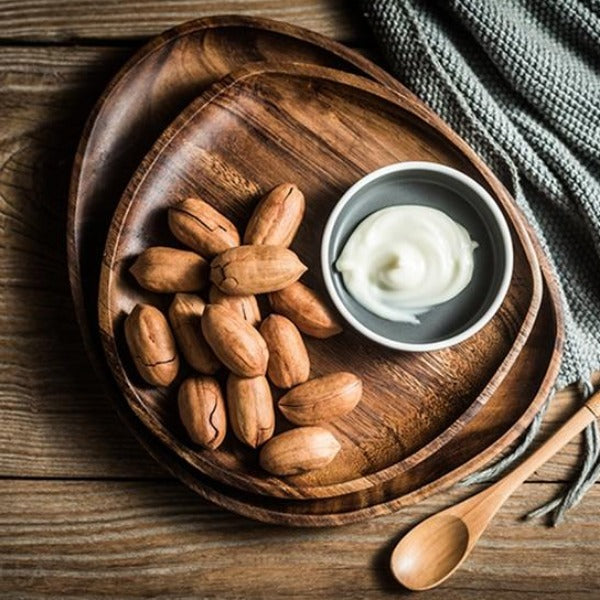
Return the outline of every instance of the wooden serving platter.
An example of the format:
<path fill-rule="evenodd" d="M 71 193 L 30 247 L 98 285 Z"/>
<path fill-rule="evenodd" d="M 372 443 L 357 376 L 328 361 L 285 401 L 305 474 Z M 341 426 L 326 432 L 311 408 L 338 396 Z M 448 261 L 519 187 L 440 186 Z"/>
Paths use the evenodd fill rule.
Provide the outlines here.
<path fill-rule="evenodd" d="M 80 224 L 94 222 L 107 229 L 114 206 L 130 175 L 122 171 L 123 187 L 114 194 L 103 196 L 98 187 L 108 176 L 109 184 L 115 174 L 107 170 L 94 144 L 101 145 L 109 157 L 113 152 L 112 142 L 120 136 L 110 135 L 119 114 L 121 91 L 127 88 L 119 83 L 127 73 L 130 81 L 144 81 L 145 66 L 159 57 L 165 69 L 174 67 L 180 52 L 155 52 L 156 47 L 172 48 L 176 43 L 201 52 L 206 24 L 213 42 L 209 48 L 227 47 L 227 38 L 232 19 L 218 17 L 188 23 L 164 34 L 141 49 L 121 71 L 99 101 L 86 126 L 73 176 L 70 201 L 69 246 L 70 270 L 74 297 L 92 360 L 103 375 L 103 379 L 117 412 L 143 446 L 164 466 L 204 498 L 222 507 L 262 521 L 291 525 L 331 526 L 388 513 L 446 487 L 485 464 L 523 431 L 540 407 L 555 378 L 560 359 L 562 332 L 560 306 L 549 267 L 540 253 L 542 270 L 551 290 L 544 297 L 538 318 L 544 331 L 542 335 L 537 324 L 509 374 L 478 414 L 453 440 L 453 464 L 447 463 L 439 451 L 427 461 L 436 477 L 431 482 L 423 481 L 422 489 L 416 476 L 413 491 L 407 494 L 400 485 L 388 484 L 371 505 L 364 496 L 374 494 L 378 488 L 345 496 L 344 507 L 332 508 L 333 499 L 311 502 L 279 501 L 238 491 L 208 478 L 194 469 L 158 440 L 139 420 L 126 403 L 106 367 L 95 327 L 86 327 L 86 300 L 91 323 L 96 322 L 97 279 L 87 278 L 88 287 L 84 289 L 76 275 L 81 266 L 97 274 L 100 262 L 87 264 L 84 257 L 99 257 L 99 243 L 91 243 L 90 227 L 80 228 Z M 236 27 L 236 38 L 241 46 L 235 56 L 242 58 L 253 51 L 253 39 L 263 44 L 262 37 L 271 35 L 262 19 L 244 19 L 243 26 Z M 86 185 L 80 184 L 81 166 L 93 155 L 103 176 L 93 179 L 88 163 Z M 357 61 L 362 61 L 361 70 L 375 77 L 383 71 L 359 55 L 354 55 Z M 153 114 L 138 104 L 143 118 L 138 122 L 141 128 L 154 129 Z M 333 60 L 338 45 L 314 33 L 317 43 L 330 52 Z M 313 508 L 314 514 L 296 515 L 288 506 Z M 158 90 L 153 87 L 145 91 L 150 103 L 155 103 Z M 134 156 L 142 156 L 148 148 L 136 148 L 133 143 L 128 151 Z M 266 22 L 268 26 L 274 25 L 282 36 L 282 28 L 305 32 L 280 23 Z M 184 93 L 192 84 L 172 86 L 173 95 Z M 212 59 L 214 64 L 226 63 L 233 54 Z M 552 349 L 552 358 L 547 361 L 545 346 Z M 404 89 L 395 79 L 390 85 Z M 225 43 L 213 43 L 217 38 L 225 38 Z M 168 102 L 175 105 L 178 99 L 172 98 Z M 462 466 L 451 471 L 452 464 Z M 202 81 L 205 74 L 197 72 Z"/>
<path fill-rule="evenodd" d="M 86 123 L 73 166 L 68 207 L 67 244 L 70 281 L 76 314 L 88 353 L 96 369 L 104 377 L 107 372 L 97 328 L 97 303 L 100 266 L 109 225 L 118 201 L 135 170 L 152 145 L 171 121 L 194 99 L 211 84 L 246 63 L 265 60 L 307 62 L 362 74 L 390 86 L 399 86 L 398 82 L 382 69 L 357 53 L 330 39 L 310 31 L 281 22 L 242 16 L 217 16 L 187 22 L 156 37 L 137 52 L 122 68 L 101 96 Z"/>
<path fill-rule="evenodd" d="M 394 92 L 362 78 L 317 66 L 263 64 L 249 67 L 221 81 L 184 111 L 164 133 L 138 169 L 119 204 L 108 237 L 102 269 L 99 302 L 100 325 L 105 351 L 116 378 L 134 412 L 160 439 L 198 470 L 224 483 L 253 492 L 289 498 L 317 498 L 346 494 L 386 482 L 427 458 L 458 433 L 483 406 L 508 372 L 531 331 L 541 301 L 541 277 L 536 257 L 520 217 L 504 189 L 476 155 L 440 119 L 410 95 Z M 482 182 L 493 193 L 510 222 L 515 248 L 515 269 L 510 291 L 498 315 L 476 337 L 454 348 L 427 354 L 399 354 L 378 347 L 349 330 L 334 340 L 309 342 L 314 376 L 346 368 L 362 375 L 366 390 L 359 409 L 329 426 L 342 443 L 342 451 L 327 468 L 301 476 L 283 479 L 267 476 L 257 467 L 256 456 L 231 439 L 217 452 L 200 451 L 188 442 L 174 410 L 176 385 L 165 391 L 147 388 L 133 369 L 123 339 L 123 319 L 139 300 L 164 307 L 170 299 L 141 291 L 127 271 L 136 255 L 150 245 L 175 245 L 166 228 L 166 208 L 189 195 L 201 195 L 242 228 L 260 194 L 282 180 L 298 181 L 308 197 L 306 220 L 293 247 L 311 270 L 306 283 L 321 288 L 318 254 L 320 235 L 329 211 L 346 188 L 368 171 L 400 160 L 432 160 L 459 168 Z"/>
<path fill-rule="evenodd" d="M 149 453 L 172 473 L 203 498 L 221 507 L 256 520 L 274 524 L 302 527 L 323 527 L 338 526 L 392 513 L 449 487 L 483 466 L 516 440 L 527 427 L 549 394 L 559 370 L 563 341 L 563 318 L 558 291 L 548 264 L 534 240 L 546 282 L 542 303 L 533 330 L 515 363 L 498 389 L 478 413 L 448 444 L 424 461 L 387 482 L 369 489 L 333 498 L 300 501 L 267 497 L 242 491 L 210 479 L 193 468 L 174 452 L 156 439 L 124 402 L 117 406 L 119 414 Z"/>

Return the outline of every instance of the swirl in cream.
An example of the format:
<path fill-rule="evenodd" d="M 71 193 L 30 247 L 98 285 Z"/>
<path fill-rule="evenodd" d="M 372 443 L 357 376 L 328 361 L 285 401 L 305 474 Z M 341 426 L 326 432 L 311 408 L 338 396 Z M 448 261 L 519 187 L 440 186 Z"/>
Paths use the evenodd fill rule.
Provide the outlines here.
<path fill-rule="evenodd" d="M 348 292 L 365 308 L 379 316 L 392 321 L 419 323 L 417 315 L 422 314 L 434 306 L 454 298 L 470 283 L 473 274 L 474 264 L 473 253 L 478 244 L 470 239 L 469 232 L 443 212 L 430 207 L 414 205 L 403 205 L 382 209 L 365 218 L 352 233 L 336 263 L 336 267 L 341 273 Z"/>

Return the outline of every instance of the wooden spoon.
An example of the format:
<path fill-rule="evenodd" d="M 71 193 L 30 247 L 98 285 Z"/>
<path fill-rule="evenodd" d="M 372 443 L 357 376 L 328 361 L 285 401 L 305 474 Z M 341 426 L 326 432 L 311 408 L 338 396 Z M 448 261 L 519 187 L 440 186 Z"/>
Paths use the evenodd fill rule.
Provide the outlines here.
<path fill-rule="evenodd" d="M 391 568 L 394 576 L 406 588 L 417 591 L 434 588 L 452 575 L 468 556 L 489 522 L 513 491 L 578 433 L 600 416 L 600 392 L 597 392 L 560 429 L 516 469 L 490 487 L 460 503 L 430 517 L 419 524 L 400 540 L 391 555 Z"/>

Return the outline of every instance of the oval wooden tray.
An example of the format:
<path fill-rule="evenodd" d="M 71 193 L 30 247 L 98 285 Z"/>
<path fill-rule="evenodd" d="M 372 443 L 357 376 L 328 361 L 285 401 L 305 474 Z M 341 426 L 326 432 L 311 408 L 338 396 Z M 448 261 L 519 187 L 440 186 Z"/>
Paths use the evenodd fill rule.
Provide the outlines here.
<path fill-rule="evenodd" d="M 314 511 L 321 514 L 296 516 L 284 506 L 291 503 L 304 506 L 308 504 L 282 500 L 275 504 L 273 499 L 246 494 L 209 479 L 194 469 L 152 435 L 130 409 L 110 376 L 101 351 L 96 328 L 83 328 L 90 335 L 88 347 L 117 412 L 143 446 L 164 466 L 204 498 L 222 507 L 256 519 L 290 525 L 331 526 L 391 512 L 449 485 L 482 465 L 509 444 L 528 424 L 538 410 L 554 380 L 559 363 L 562 332 L 560 325 L 560 307 L 554 286 L 550 286 L 550 294 L 544 297 L 538 320 L 549 311 L 550 319 L 541 337 L 537 326 L 518 358 L 512 370 L 477 416 L 453 440 L 454 450 L 452 464 L 447 464 L 439 452 L 431 457 L 439 461 L 432 469 L 437 478 L 432 482 L 423 481 L 424 487 L 420 490 L 418 476 L 414 477 L 412 492 L 407 496 L 401 487 L 387 484 L 377 503 L 368 505 L 362 496 L 375 493 L 378 488 L 345 496 L 346 508 L 335 511 L 318 510 L 319 502 L 332 503 L 333 499 L 318 501 Z M 80 145 L 80 162 L 86 163 L 86 156 L 96 155 L 100 168 L 110 178 L 113 173 L 107 172 L 94 148 L 94 140 L 104 147 L 109 156 L 112 152 L 111 142 L 115 137 L 108 134 L 118 116 L 120 80 L 127 73 L 132 81 L 137 79 L 138 65 L 141 79 L 147 62 L 153 62 L 158 39 L 164 41 L 165 48 L 182 45 L 199 51 L 205 22 L 210 28 L 210 38 L 227 37 L 230 18 L 225 18 L 224 28 L 217 24 L 222 18 L 210 19 L 186 24 L 161 36 L 140 50 L 123 69 L 104 94 L 90 118 Z M 80 185 L 77 167 L 74 172 L 70 209 L 71 215 L 69 233 L 69 254 L 74 298 L 79 314 L 85 321 L 85 299 L 92 323 L 96 322 L 97 280 L 87 278 L 89 287 L 83 290 L 76 276 L 82 259 L 84 267 L 99 272 L 99 263 L 86 265 L 85 256 L 97 257 L 100 253 L 99 245 L 91 243 L 79 224 L 90 223 L 96 214 L 105 230 L 121 190 L 111 196 L 98 195 L 98 185 L 102 178 L 85 186 Z M 249 46 L 248 52 L 237 52 L 242 57 L 252 51 L 252 40 L 261 40 L 263 20 L 251 19 L 251 25 L 237 29 L 237 40 L 243 45 L 245 40 Z M 535 381 L 538 363 L 546 361 L 545 344 L 555 348 L 540 384 Z M 167 69 L 180 54 L 160 52 L 160 59 Z M 153 128 L 152 113 L 143 110 L 145 121 L 140 121 L 141 128 Z M 382 70 L 357 55 L 365 72 Z M 552 276 L 542 256 L 542 266 L 547 280 L 552 281 Z M 141 156 L 147 148 L 136 149 L 133 145 L 129 151 L 135 156 Z M 330 45 L 329 39 L 314 35 L 324 48 Z M 153 102 L 157 89 L 152 87 L 145 95 Z M 186 84 L 173 86 L 173 93 L 186 91 Z M 232 59 L 228 54 L 214 63 Z M 124 179 L 123 188 L 129 176 L 123 172 Z M 101 132 L 90 138 L 90 131 Z M 394 79 L 391 84 L 402 88 Z M 462 465 L 449 472 L 453 465 Z M 209 47 L 214 48 L 220 45 L 212 43 Z M 185 29 L 188 33 L 177 35 Z"/>
<path fill-rule="evenodd" d="M 513 363 L 533 325 L 541 297 L 541 278 L 536 257 L 511 199 L 478 158 L 445 124 L 413 97 L 395 93 L 359 77 L 310 65 L 262 65 L 252 66 L 223 80 L 186 109 L 161 137 L 134 176 L 119 205 L 109 233 L 102 272 L 99 302 L 101 331 L 109 362 L 132 408 L 152 431 L 195 467 L 214 478 L 243 489 L 276 496 L 302 498 L 334 496 L 364 489 L 388 480 L 428 457 L 456 434 L 485 403 Z M 133 258 L 147 246 L 174 244 L 166 229 L 165 208 L 190 195 L 201 195 L 241 226 L 247 220 L 256 197 L 283 179 L 299 181 L 309 198 L 306 220 L 293 248 L 311 268 L 308 284 L 321 288 L 317 250 L 321 231 L 329 211 L 344 190 L 366 172 L 393 161 L 426 159 L 449 164 L 473 175 L 490 188 L 511 222 L 516 252 L 516 265 L 511 289 L 497 317 L 479 335 L 454 348 L 438 353 L 415 355 L 393 353 L 368 343 L 350 331 L 328 342 L 309 342 L 314 376 L 343 368 L 360 372 L 366 385 L 364 398 L 357 410 L 330 426 L 342 443 L 342 451 L 326 469 L 293 478 L 269 478 L 256 466 L 256 456 L 232 440 L 217 452 L 198 451 L 189 445 L 173 409 L 176 386 L 165 392 L 146 388 L 131 366 L 123 340 L 122 319 L 140 299 L 164 306 L 166 298 L 142 292 L 127 272 Z"/>
<path fill-rule="evenodd" d="M 187 22 L 156 37 L 137 52 L 116 75 L 97 102 L 84 128 L 73 167 L 68 205 L 67 244 L 70 282 L 76 314 L 88 353 L 99 374 L 106 375 L 106 367 L 97 328 L 97 299 L 101 259 L 110 222 L 119 199 L 138 165 L 168 124 L 194 99 L 212 83 L 248 62 L 264 60 L 286 60 L 319 64 L 369 76 L 391 87 L 400 85 L 389 74 L 357 53 L 319 34 L 284 23 L 265 19 L 237 16 L 217 16 Z"/>
<path fill-rule="evenodd" d="M 548 264 L 540 253 L 540 258 L 547 285 L 537 319 L 531 334 L 512 368 L 498 389 L 474 418 L 445 446 L 426 460 L 382 485 L 340 497 L 302 501 L 272 498 L 241 491 L 210 479 L 196 470 L 174 452 L 155 438 L 123 400 L 116 403 L 116 410 L 146 450 L 172 473 L 203 498 L 221 507 L 256 520 L 274 524 L 302 527 L 327 527 L 344 525 L 395 512 L 448 487 L 485 465 L 516 439 L 525 430 L 549 394 L 559 369 L 563 340 L 562 312 L 558 293 Z M 119 397 L 115 382 L 111 382 L 113 399 Z"/>

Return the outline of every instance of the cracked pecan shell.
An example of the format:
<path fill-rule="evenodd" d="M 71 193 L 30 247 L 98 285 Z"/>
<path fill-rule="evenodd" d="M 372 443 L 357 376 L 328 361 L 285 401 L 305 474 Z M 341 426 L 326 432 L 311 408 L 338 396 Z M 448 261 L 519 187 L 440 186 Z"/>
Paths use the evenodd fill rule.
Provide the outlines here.
<path fill-rule="evenodd" d="M 231 428 L 238 439 L 243 443 L 253 448 L 257 448 L 273 436 L 275 425 L 275 417 L 274 406 L 271 391 L 267 379 L 263 376 L 251 378 L 243 378 L 231 373 L 227 381 L 227 405 Z"/>
<path fill-rule="evenodd" d="M 201 321 L 202 331 L 206 340 L 215 354 L 229 370 L 242 377 L 253 377 L 266 374 L 268 355 L 267 345 L 258 331 L 249 323 L 232 310 L 224 306 L 209 304 L 204 311 Z"/>
<path fill-rule="evenodd" d="M 244 239 L 244 244 L 286 246 L 290 245 L 301 223 L 305 209 L 305 197 L 296 185 L 289 183 L 283 183 L 271 190 L 267 195 L 262 198 L 256 207 L 250 219 L 245 232 Z"/>
<path fill-rule="evenodd" d="M 174 338 L 166 318 L 160 310 L 148 304 L 138 304 L 128 316 L 125 321 L 125 337 L 133 360 L 140 375 L 147 383 L 158 386 L 168 386 L 175 378 L 179 369 L 179 361 Z"/>
<path fill-rule="evenodd" d="M 206 257 L 211 257 L 240 244 L 240 237 L 238 231 L 231 221 L 205 201 L 195 198 L 188 198 L 170 208 L 168 212 L 168 219 L 170 230 L 179 241 Z"/>
<path fill-rule="evenodd" d="M 259 330 L 266 342 L 269 352 L 269 360 L 267 370 L 268 376 L 272 383 L 280 388 L 290 388 L 308 380 L 310 372 L 310 362 L 307 350 L 301 335 L 297 328 L 290 320 L 283 316 L 271 313 L 262 323 Z"/>
<path fill-rule="evenodd" d="M 192 294 L 178 293 L 173 299 L 168 312 L 169 320 L 179 348 L 185 359 L 191 367 L 200 373 L 207 374 L 213 374 L 220 368 L 221 364 L 205 339 L 201 327 L 201 320 L 206 304 L 200 297 Z"/>
<path fill-rule="evenodd" d="M 188 434 L 194 443 L 198 444 L 207 449 L 213 450 L 219 447 L 225 437 L 227 426 L 225 404 L 221 389 L 217 381 L 211 377 L 193 377 L 187 379 L 181 384 L 178 394 L 178 405 L 180 418 Z"/>
<path fill-rule="evenodd" d="M 234 295 L 248 295 L 272 292 L 286 287 L 297 281 L 307 268 L 293 251 L 280 246 L 272 246 L 246 245 L 227 250 L 219 255 L 211 262 L 210 280 L 224 293 Z"/>

